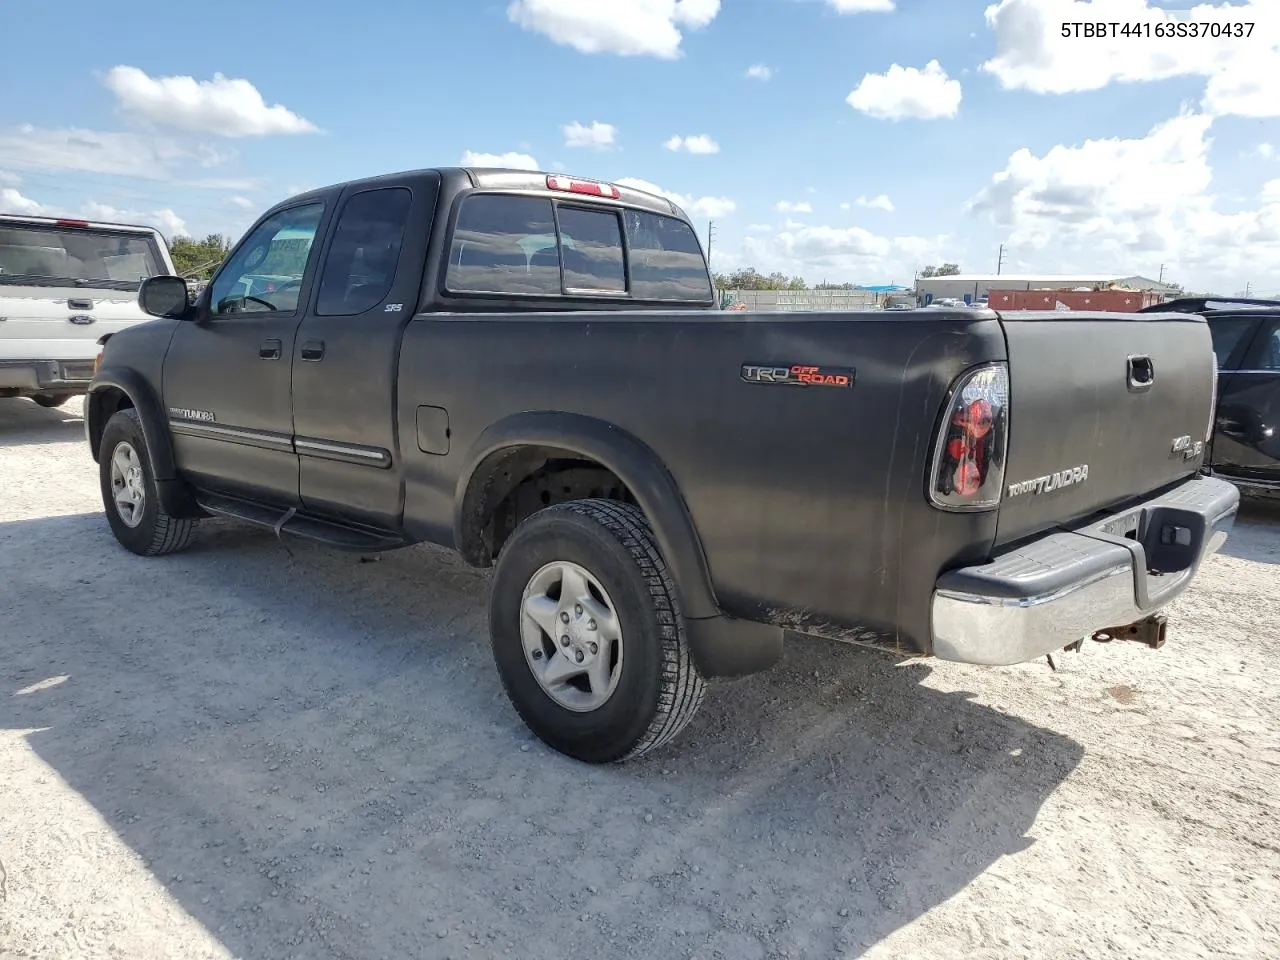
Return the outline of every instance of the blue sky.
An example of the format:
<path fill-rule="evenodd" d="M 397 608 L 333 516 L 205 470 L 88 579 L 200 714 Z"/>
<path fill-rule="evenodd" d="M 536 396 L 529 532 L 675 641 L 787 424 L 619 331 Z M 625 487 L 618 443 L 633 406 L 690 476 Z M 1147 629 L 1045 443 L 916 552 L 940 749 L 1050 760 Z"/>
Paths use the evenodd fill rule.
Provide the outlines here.
<path fill-rule="evenodd" d="M 1165 274 L 1195 290 L 1280 289 L 1280 3 L 1270 0 L 1199 6 L 1190 20 L 1254 22 L 1253 37 L 1061 39 L 1062 21 L 1169 23 L 1162 9 L 1188 6 L 1147 0 L 588 0 L 478 0 L 457 4 L 389 1 L 320 12 L 314 3 L 229 0 L 206 9 L 137 3 L 125 14 L 73 0 L 8 21 L 0 77 L 0 210 L 125 216 L 155 223 L 165 231 L 242 233 L 264 207 L 298 189 L 398 169 L 458 163 L 469 151 L 599 178 L 640 180 L 678 196 L 705 234 L 715 216 L 714 268 L 780 269 L 814 281 L 909 282 L 915 267 L 950 259 L 973 273 L 993 270 L 999 243 L 1007 244 L 1006 271 Z"/>

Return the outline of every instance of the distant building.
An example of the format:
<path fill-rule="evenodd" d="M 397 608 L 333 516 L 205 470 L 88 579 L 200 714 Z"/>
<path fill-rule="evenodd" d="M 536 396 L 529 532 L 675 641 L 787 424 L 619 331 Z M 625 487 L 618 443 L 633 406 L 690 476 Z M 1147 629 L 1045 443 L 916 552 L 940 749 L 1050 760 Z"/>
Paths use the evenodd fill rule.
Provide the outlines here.
<path fill-rule="evenodd" d="M 1179 288 L 1145 277 L 1089 274 L 1079 275 L 961 274 L 916 279 L 915 294 L 925 302 L 945 298 L 951 298 L 969 301 L 985 298 L 990 290 L 1039 290 L 1112 289 L 1155 292 L 1164 296 L 1176 296 Z"/>

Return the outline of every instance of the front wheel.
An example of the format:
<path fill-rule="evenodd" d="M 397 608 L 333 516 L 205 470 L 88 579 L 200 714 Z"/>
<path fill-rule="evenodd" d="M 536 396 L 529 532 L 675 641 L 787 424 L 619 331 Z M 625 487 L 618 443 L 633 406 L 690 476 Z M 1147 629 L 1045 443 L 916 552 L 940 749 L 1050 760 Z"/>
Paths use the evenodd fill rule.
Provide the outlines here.
<path fill-rule="evenodd" d="M 108 523 L 117 540 L 128 550 L 142 556 L 157 556 L 181 550 L 190 543 L 195 521 L 171 516 L 164 511 L 159 498 L 140 421 L 136 410 L 127 408 L 114 413 L 104 428 L 99 456 L 101 492 Z"/>
<path fill-rule="evenodd" d="M 687 725 L 702 702 L 706 685 L 692 660 L 675 589 L 643 514 L 633 506 L 608 500 L 583 500 L 549 507 L 524 520 L 504 546 L 497 563 L 490 606 L 490 630 L 494 658 L 506 692 L 523 720 L 540 739 L 564 754 L 586 762 L 603 763 L 635 758 L 667 743 Z"/>

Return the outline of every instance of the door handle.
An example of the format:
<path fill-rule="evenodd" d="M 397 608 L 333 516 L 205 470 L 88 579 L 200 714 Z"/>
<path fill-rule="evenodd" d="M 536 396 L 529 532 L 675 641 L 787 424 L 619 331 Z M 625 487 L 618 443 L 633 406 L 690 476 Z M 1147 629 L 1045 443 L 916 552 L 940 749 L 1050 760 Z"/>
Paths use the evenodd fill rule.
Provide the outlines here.
<path fill-rule="evenodd" d="M 1131 390 L 1146 390 L 1154 383 L 1154 366 L 1150 356 L 1141 355 L 1127 357 L 1128 385 Z"/>
<path fill-rule="evenodd" d="M 277 360 L 281 357 L 282 345 L 281 340 L 277 339 L 267 339 L 260 345 L 259 354 L 260 359 L 271 360 Z"/>
<path fill-rule="evenodd" d="M 318 361 L 323 358 L 325 350 L 325 345 L 323 341 L 316 340 L 307 342 L 302 345 L 301 352 L 301 359 L 308 361 Z"/>

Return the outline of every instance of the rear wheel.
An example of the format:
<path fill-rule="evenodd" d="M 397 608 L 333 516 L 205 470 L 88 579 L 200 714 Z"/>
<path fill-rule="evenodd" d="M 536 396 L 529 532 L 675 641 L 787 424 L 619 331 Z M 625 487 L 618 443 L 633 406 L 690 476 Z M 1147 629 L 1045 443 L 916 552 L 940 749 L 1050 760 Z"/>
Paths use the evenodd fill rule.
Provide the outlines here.
<path fill-rule="evenodd" d="M 66 403 L 74 395 L 70 393 L 43 393 L 31 395 L 31 398 L 36 404 L 44 408 L 56 408 Z"/>
<path fill-rule="evenodd" d="M 522 522 L 505 545 L 497 562 L 490 608 L 490 628 L 494 657 L 502 682 L 517 712 L 536 735 L 553 748 L 581 761 L 601 763 L 635 758 L 667 743 L 690 722 L 704 698 L 705 685 L 692 660 L 675 589 L 643 514 L 630 505 L 604 500 L 584 500 L 548 507 Z"/>
<path fill-rule="evenodd" d="M 143 556 L 157 556 L 181 550 L 190 543 L 194 527 L 194 520 L 177 518 L 165 513 L 161 505 L 149 460 L 145 439 L 136 410 L 129 408 L 114 413 L 104 428 L 100 452 L 100 485 L 107 520 L 116 539 L 131 552 Z"/>

